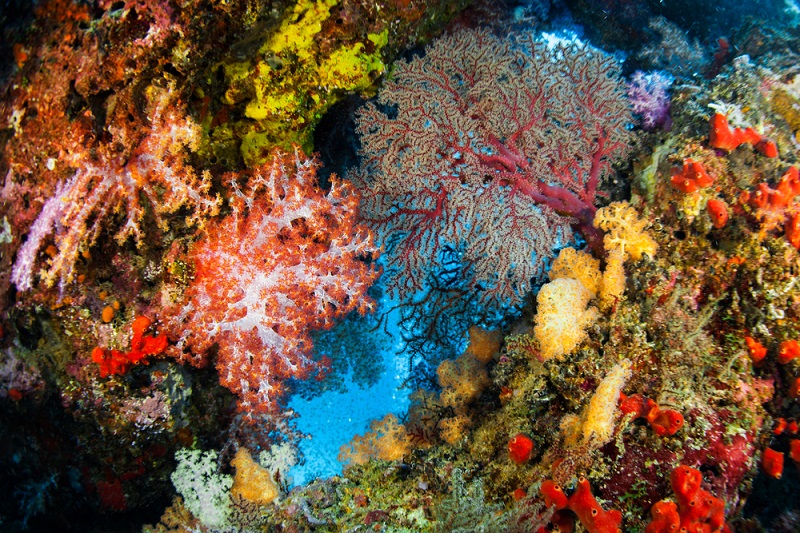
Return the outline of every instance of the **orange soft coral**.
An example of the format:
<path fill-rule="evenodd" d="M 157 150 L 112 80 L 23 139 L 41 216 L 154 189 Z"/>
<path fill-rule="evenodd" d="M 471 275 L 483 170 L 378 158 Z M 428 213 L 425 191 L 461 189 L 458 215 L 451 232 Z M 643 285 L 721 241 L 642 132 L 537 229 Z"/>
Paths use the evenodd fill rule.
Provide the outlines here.
<path fill-rule="evenodd" d="M 394 461 L 400 459 L 411 450 L 411 438 L 403 424 L 398 421 L 397 417 L 392 414 L 388 414 L 383 419 L 371 421 L 370 431 L 362 435 L 355 435 L 350 442 L 341 447 L 338 457 L 339 461 L 346 464 L 365 464 L 371 459 L 377 459 L 387 461 Z"/>
<path fill-rule="evenodd" d="M 645 229 L 648 223 L 646 219 L 641 218 L 635 209 L 628 202 L 613 202 L 607 206 L 598 210 L 594 220 L 594 226 L 606 232 L 603 241 L 606 250 L 618 249 L 635 261 L 641 260 L 643 253 L 653 257 L 658 248 L 657 243 Z"/>

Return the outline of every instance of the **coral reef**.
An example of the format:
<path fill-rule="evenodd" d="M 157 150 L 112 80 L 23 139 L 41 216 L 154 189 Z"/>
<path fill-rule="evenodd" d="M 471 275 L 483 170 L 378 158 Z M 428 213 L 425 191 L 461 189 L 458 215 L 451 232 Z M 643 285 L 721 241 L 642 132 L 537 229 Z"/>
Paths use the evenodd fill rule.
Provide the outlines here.
<path fill-rule="evenodd" d="M 139 198 L 146 198 L 154 221 L 163 232 L 170 228 L 165 217 L 188 205 L 193 213 L 185 218 L 189 227 L 218 212 L 219 200 L 208 195 L 210 174 L 199 176 L 187 165 L 184 150 L 197 150 L 200 141 L 198 127 L 178 114 L 179 103 L 172 101 L 169 90 L 153 90 L 147 118 L 152 127 L 132 154 L 119 155 L 97 149 L 93 154 L 79 146 L 61 157 L 62 162 L 76 171 L 70 179 L 57 185 L 54 195 L 46 201 L 19 252 L 10 278 L 19 290 L 30 290 L 35 271 L 36 257 L 43 243 L 51 234 L 55 234 L 52 245 L 57 250 L 48 260 L 49 265 L 42 276 L 45 285 L 52 285 L 57 280 L 61 280 L 61 289 L 75 278 L 74 271 L 79 255 L 88 253 L 112 215 L 123 211 L 126 215 L 114 237 L 120 245 L 133 236 L 140 247 L 144 237 L 141 228 L 146 210 Z"/>
<path fill-rule="evenodd" d="M 167 0 L 47 0 L 14 22 L 0 12 L 6 58 L 0 72 L 0 417 L 1 521 L 4 531 L 131 530 L 166 531 L 663 532 L 781 532 L 798 530 L 800 474 L 800 142 L 797 17 L 776 0 L 746 21 L 747 8 L 732 2 L 631 2 L 449 0 L 186 2 Z M 357 387 L 378 414 L 370 424 L 350 396 Z M 331 433 L 300 432 L 305 417 L 318 417 Z M 338 408 L 362 426 L 354 431 L 332 412 Z M 325 479 L 316 474 L 331 463 L 343 470 Z"/>

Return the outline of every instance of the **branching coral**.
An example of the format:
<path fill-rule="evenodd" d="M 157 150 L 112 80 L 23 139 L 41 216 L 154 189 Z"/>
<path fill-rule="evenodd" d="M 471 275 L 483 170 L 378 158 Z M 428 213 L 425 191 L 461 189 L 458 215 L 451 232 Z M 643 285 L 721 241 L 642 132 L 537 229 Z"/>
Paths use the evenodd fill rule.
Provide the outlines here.
<path fill-rule="evenodd" d="M 317 161 L 304 156 L 299 149 L 293 153 L 274 152 L 269 163 L 250 172 L 246 187 L 241 189 L 234 174 L 228 176 L 233 190 L 231 215 L 209 226 L 203 239 L 196 244 L 190 255 L 196 273 L 182 308 L 173 310 L 168 326 L 176 343 L 175 356 L 199 365 L 207 362 L 209 349 L 217 342 L 219 346 L 217 365 L 221 383 L 240 396 L 240 408 L 247 412 L 276 413 L 289 378 L 302 379 L 325 369 L 325 361 L 314 361 L 310 330 L 331 328 L 335 320 L 352 311 L 365 313 L 373 309 L 373 301 L 365 294 L 380 272 L 368 262 L 378 251 L 369 232 L 355 221 L 359 196 L 348 184 L 332 177 L 330 191 L 321 190 L 316 179 Z"/>
<path fill-rule="evenodd" d="M 198 175 L 187 162 L 188 151 L 197 150 L 199 143 L 199 127 L 179 111 L 181 107 L 169 90 L 151 88 L 149 105 L 151 129 L 129 158 L 124 158 L 107 145 L 90 152 L 79 146 L 64 155 L 64 161 L 76 171 L 72 177 L 58 185 L 55 194 L 47 201 L 18 254 L 10 277 L 19 290 L 31 290 L 37 272 L 38 252 L 52 235 L 56 250 L 40 274 L 47 287 L 59 280 L 62 290 L 75 276 L 75 265 L 81 253 L 85 253 L 97 240 L 101 232 L 114 225 L 113 220 L 118 213 L 124 213 L 122 222 L 114 237 L 120 245 L 132 236 L 140 246 L 143 242 L 142 226 L 148 213 L 163 232 L 168 230 L 169 216 L 185 206 L 191 211 L 186 218 L 187 225 L 201 225 L 205 218 L 217 214 L 220 200 L 208 194 L 211 183 L 209 174 Z"/>
<path fill-rule="evenodd" d="M 353 178 L 364 191 L 364 218 L 384 236 L 388 251 L 387 281 L 392 294 L 406 298 L 429 289 L 436 272 L 442 269 L 451 249 L 458 274 L 480 304 L 491 309 L 519 304 L 531 286 L 531 280 L 543 277 L 545 262 L 559 243 L 571 239 L 571 225 L 579 229 L 594 250 L 600 249 L 600 232 L 592 226 L 597 192 L 602 180 L 612 173 L 612 163 L 627 152 L 629 135 L 625 126 L 631 119 L 615 61 L 598 50 L 576 43 L 564 43 L 551 48 L 526 33 L 504 41 L 485 31 L 460 31 L 431 45 L 423 58 L 398 63 L 393 78 L 384 85 L 377 104 L 369 104 L 358 117 L 365 158 Z"/>

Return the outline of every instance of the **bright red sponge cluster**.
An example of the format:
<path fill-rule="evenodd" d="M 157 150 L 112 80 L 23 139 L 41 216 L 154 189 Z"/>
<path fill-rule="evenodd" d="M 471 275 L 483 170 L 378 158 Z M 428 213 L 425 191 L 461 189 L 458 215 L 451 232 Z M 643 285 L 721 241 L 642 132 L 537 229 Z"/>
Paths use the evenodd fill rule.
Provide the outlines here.
<path fill-rule="evenodd" d="M 734 150 L 739 146 L 743 144 L 750 144 L 759 152 L 768 157 L 773 158 L 778 156 L 778 150 L 775 142 L 757 133 L 754 129 L 750 127 L 743 129 L 730 127 L 726 116 L 717 112 L 712 118 L 710 122 L 711 130 L 709 137 L 709 142 L 710 146 L 728 151 Z"/>
<path fill-rule="evenodd" d="M 792 166 L 783 174 L 774 188 L 770 187 L 766 182 L 759 183 L 755 191 L 745 192 L 740 196 L 740 201 L 758 209 L 783 210 L 790 206 L 797 195 L 800 194 L 800 171 L 797 167 Z"/>
<path fill-rule="evenodd" d="M 689 533 L 731 533 L 725 521 L 724 510 L 724 502 L 701 488 L 702 476 L 700 470 L 682 465 L 672 471 L 671 482 L 677 503 L 666 500 L 662 500 L 654 504 L 651 509 L 652 521 L 645 527 L 645 533 L 671 533 L 679 531 Z"/>
<path fill-rule="evenodd" d="M 634 418 L 646 418 L 650 425 L 657 435 L 662 436 L 670 436 L 675 434 L 684 424 L 684 419 L 681 413 L 671 409 L 662 409 L 651 399 L 645 397 L 638 393 L 630 396 L 621 394 L 619 410 L 625 414 L 632 414 Z"/>
<path fill-rule="evenodd" d="M 741 204 L 746 204 L 755 209 L 754 216 L 761 224 L 761 231 L 765 233 L 782 227 L 787 240 L 796 248 L 800 249 L 800 213 L 798 209 L 799 203 L 793 200 L 800 194 L 800 169 L 793 165 L 782 176 L 774 188 L 769 186 L 766 182 L 759 183 L 755 190 L 742 192 L 739 199 Z"/>
<path fill-rule="evenodd" d="M 679 190 L 685 193 L 691 193 L 709 186 L 714 182 L 714 178 L 708 174 L 701 162 L 697 162 L 690 158 L 684 160 L 682 168 L 674 173 L 671 178 L 672 185 Z"/>
<path fill-rule="evenodd" d="M 590 533 L 619 533 L 622 516 L 620 510 L 604 510 L 592 494 L 589 481 L 585 478 L 580 478 L 577 487 L 571 496 L 567 497 L 561 488 L 552 480 L 544 480 L 540 490 L 548 507 L 554 506 L 556 511 L 551 520 L 562 531 L 571 529 L 570 524 L 573 520 L 564 509 L 569 509 L 575 513 L 583 526 Z"/>
<path fill-rule="evenodd" d="M 163 333 L 157 336 L 144 335 L 153 323 L 150 319 L 144 316 L 137 316 L 132 325 L 133 333 L 130 350 L 126 352 L 98 347 L 94 348 L 91 355 L 92 359 L 99 367 L 101 377 L 118 374 L 125 374 L 133 364 L 145 363 L 148 356 L 157 355 L 163 353 L 167 346 L 167 335 Z"/>

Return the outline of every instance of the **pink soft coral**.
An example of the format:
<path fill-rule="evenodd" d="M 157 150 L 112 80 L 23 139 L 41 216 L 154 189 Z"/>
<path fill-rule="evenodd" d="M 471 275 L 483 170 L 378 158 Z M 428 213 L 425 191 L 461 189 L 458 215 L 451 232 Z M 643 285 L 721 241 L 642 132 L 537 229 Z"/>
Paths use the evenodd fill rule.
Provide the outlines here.
<path fill-rule="evenodd" d="M 198 365 L 205 363 L 207 350 L 216 342 L 219 346 L 217 366 L 222 384 L 240 396 L 240 409 L 250 413 L 275 413 L 284 394 L 287 378 L 304 379 L 324 366 L 311 358 L 312 349 L 311 330 L 331 327 L 335 319 L 353 311 L 364 313 L 372 309 L 374 303 L 365 293 L 380 273 L 366 261 L 377 253 L 371 233 L 356 224 L 358 196 L 349 184 L 332 177 L 330 191 L 320 190 L 316 177 L 317 162 L 297 151 L 293 154 L 275 152 L 270 162 L 254 170 L 245 189 L 240 189 L 232 178 L 232 215 L 207 228 L 206 235 L 189 254 L 196 267 L 195 278 L 187 293 L 187 304 L 171 321 L 171 328 L 181 350 L 177 356 Z"/>

